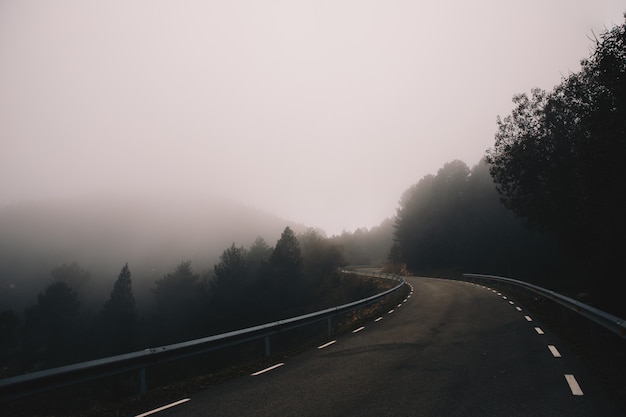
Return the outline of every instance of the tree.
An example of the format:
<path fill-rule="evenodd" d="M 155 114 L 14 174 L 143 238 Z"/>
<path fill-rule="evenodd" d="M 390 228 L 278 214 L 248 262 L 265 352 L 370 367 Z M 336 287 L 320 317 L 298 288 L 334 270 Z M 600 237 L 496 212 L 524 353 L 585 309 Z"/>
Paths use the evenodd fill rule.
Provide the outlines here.
<path fill-rule="evenodd" d="M 310 229 L 298 237 L 301 249 L 303 264 L 303 273 L 309 285 L 315 287 L 327 277 L 334 273 L 338 267 L 345 265 L 345 261 L 341 251 L 337 245 L 331 242 L 320 234 L 320 232 L 314 229 Z"/>
<path fill-rule="evenodd" d="M 535 228 L 551 233 L 569 248 L 573 260 L 578 260 L 586 275 L 597 274 L 606 276 L 617 264 L 626 247 L 623 236 L 626 231 L 626 202 L 620 189 L 626 182 L 626 170 L 622 168 L 623 157 L 626 153 L 626 23 L 606 31 L 601 35 L 591 56 L 581 62 L 581 70 L 566 77 L 550 92 L 534 89 L 530 97 L 525 94 L 516 95 L 513 100 L 516 106 L 512 113 L 503 119 L 499 118 L 495 145 L 487 154 L 490 170 L 505 205 Z"/>
<path fill-rule="evenodd" d="M 246 260 L 246 250 L 242 247 L 236 247 L 234 242 L 229 249 L 224 250 L 220 258 L 220 262 L 214 266 L 214 276 L 210 284 L 210 289 L 212 302 L 219 304 L 222 308 L 232 304 L 233 299 L 237 293 L 243 291 L 248 283 L 248 268 Z"/>
<path fill-rule="evenodd" d="M 458 265 L 459 247 L 458 237 L 462 228 L 462 217 L 465 195 L 465 189 L 470 171 L 466 164 L 458 160 L 445 164 L 438 172 L 436 176 L 428 175 L 421 179 L 418 183 L 407 190 L 402 196 L 396 219 L 396 237 L 399 244 L 402 257 L 410 270 L 434 271 L 444 266 Z"/>
<path fill-rule="evenodd" d="M 135 336 L 137 328 L 137 312 L 135 308 L 135 301 L 132 290 L 131 273 L 126 263 L 114 284 L 109 300 L 105 303 L 101 313 L 102 332 L 105 337 L 104 342 L 109 346 L 108 353 L 113 354 L 122 353 L 131 349 L 134 347 Z"/>
<path fill-rule="evenodd" d="M 39 295 L 37 304 L 25 310 L 25 320 L 23 332 L 24 339 L 23 344 L 24 362 L 41 366 L 56 366 L 76 361 L 80 356 L 82 331 L 79 314 L 80 310 L 80 303 L 76 294 L 65 282 L 55 281 L 48 285 L 43 293 Z"/>
<path fill-rule="evenodd" d="M 198 275 L 193 272 L 190 260 L 179 264 L 174 271 L 163 276 L 163 278 L 155 282 L 156 286 L 153 290 L 156 300 L 155 320 L 156 324 L 156 342 L 161 343 L 180 341 L 202 335 L 204 322 L 201 316 L 203 302 L 201 300 L 202 289 Z"/>
<path fill-rule="evenodd" d="M 531 232 L 500 203 L 495 186 L 490 176 L 486 162 L 482 161 L 471 169 L 458 160 L 444 165 L 435 176 L 426 176 L 404 193 L 396 220 L 396 240 L 388 256 L 395 267 L 402 270 L 404 263 L 412 273 L 450 275 L 471 271 L 479 271 L 483 273 L 512 276 L 536 281 L 545 278 L 548 272 L 553 272 L 552 259 L 558 258 L 550 241 L 537 233 Z"/>
<path fill-rule="evenodd" d="M 282 313 L 281 315 L 292 313 L 302 304 L 302 266 L 303 262 L 299 244 L 294 232 L 287 226 L 278 240 L 266 266 L 263 270 L 259 289 L 264 292 L 263 304 L 258 306 L 259 309 L 268 311 L 272 314 Z"/>
<path fill-rule="evenodd" d="M 57 281 L 62 281 L 75 290 L 80 291 L 88 284 L 91 278 L 89 272 L 79 266 L 75 261 L 69 264 L 64 263 L 64 264 L 55 268 L 51 272 L 52 278 Z"/>
<path fill-rule="evenodd" d="M 299 243 L 293 231 L 287 226 L 281 235 L 269 260 L 269 264 L 273 277 L 280 281 L 285 281 L 289 280 L 293 282 L 298 280 L 302 271 L 302 257 Z"/>
<path fill-rule="evenodd" d="M 387 218 L 378 225 L 369 229 L 361 228 L 356 229 L 353 233 L 343 231 L 341 235 L 336 235 L 330 238 L 330 241 L 337 245 L 340 249 L 345 261 L 347 265 L 364 265 L 381 266 L 387 263 L 387 259 L 390 248 L 393 244 L 394 228 L 394 218 Z"/>
<path fill-rule="evenodd" d="M 263 238 L 259 236 L 255 240 L 254 244 L 248 249 L 246 256 L 246 260 L 251 278 L 257 278 L 261 270 L 263 264 L 267 263 L 274 249 L 270 247 Z"/>
<path fill-rule="evenodd" d="M 12 368 L 15 366 L 14 361 L 14 352 L 17 351 L 17 332 L 20 322 L 19 316 L 12 310 L 5 310 L 0 313 L 0 367 L 1 365 L 0 375 L 7 376 L 6 371 L 12 372 Z"/>

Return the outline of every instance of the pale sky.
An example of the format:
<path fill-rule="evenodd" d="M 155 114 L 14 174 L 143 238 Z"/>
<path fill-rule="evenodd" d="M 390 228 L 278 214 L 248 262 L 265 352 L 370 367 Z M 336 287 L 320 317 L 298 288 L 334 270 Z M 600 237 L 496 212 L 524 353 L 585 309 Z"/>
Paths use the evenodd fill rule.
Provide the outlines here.
<path fill-rule="evenodd" d="M 231 198 L 311 227 L 320 227 L 330 235 L 376 225 L 395 214 L 401 193 L 425 175 L 436 172 L 444 163 L 458 158 L 473 166 L 493 144 L 497 116 L 510 113 L 512 95 L 538 87 L 550 90 L 564 75 L 579 69 L 579 60 L 590 55 L 593 33 L 624 22 L 624 0 L 480 0 L 474 1 L 254 0 L 140 0 L 0 0 L 0 205 L 26 200 L 121 191 L 135 193 L 184 191 L 200 196 L 216 195 Z"/>

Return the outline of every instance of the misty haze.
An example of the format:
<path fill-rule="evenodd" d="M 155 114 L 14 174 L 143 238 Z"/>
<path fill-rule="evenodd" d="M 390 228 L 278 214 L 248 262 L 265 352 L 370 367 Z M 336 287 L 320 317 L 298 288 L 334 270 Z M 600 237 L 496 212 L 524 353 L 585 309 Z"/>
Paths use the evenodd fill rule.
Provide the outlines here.
<path fill-rule="evenodd" d="M 397 282 L 346 271 L 349 266 L 404 276 L 456 278 L 469 271 L 514 278 L 563 293 L 613 315 L 626 316 L 621 294 L 623 242 L 625 204 L 620 189 L 626 181 L 622 158 L 626 155 L 626 66 L 624 8 L 618 1 L 533 1 L 511 4 L 495 0 L 438 4 L 365 1 L 124 1 L 90 2 L 0 1 L 0 379 L 199 338 L 326 309 L 375 295 L 395 286 Z M 103 395 L 118 401 L 131 383 L 123 379 L 119 386 L 103 388 Z M 352 324 L 364 319 L 361 310 L 344 320 Z"/>

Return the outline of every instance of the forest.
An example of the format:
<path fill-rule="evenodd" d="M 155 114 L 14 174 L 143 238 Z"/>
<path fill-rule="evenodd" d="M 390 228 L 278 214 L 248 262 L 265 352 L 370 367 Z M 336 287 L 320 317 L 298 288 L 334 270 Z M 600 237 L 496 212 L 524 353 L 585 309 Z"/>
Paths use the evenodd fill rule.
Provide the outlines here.
<path fill-rule="evenodd" d="M 127 263 L 123 265 L 109 291 L 110 297 L 98 308 L 86 303 L 79 290 L 89 285 L 90 273 L 75 262 L 52 268 L 50 281 L 37 296 L 36 303 L 25 308 L 22 314 L 13 310 L 4 310 L 0 316 L 0 357 L 2 361 L 2 377 L 178 342 L 303 314 L 366 297 L 380 290 L 376 282 L 341 273 L 340 267 L 346 265 L 340 247 L 311 228 L 297 235 L 290 227 L 286 227 L 272 248 L 261 236 L 248 248 L 233 244 L 224 250 L 210 272 L 195 272 L 190 261 L 184 261 L 155 281 L 151 289 L 152 304 L 139 310 L 134 296 L 132 267 Z"/>
<path fill-rule="evenodd" d="M 330 237 L 319 231 L 278 219 L 249 208 L 222 206 L 214 201 L 201 204 L 178 198 L 140 203 L 118 199 L 88 203 L 70 202 L 47 205 L 27 203 L 0 208 L 0 334 L 0 377 L 196 338 L 316 310 L 366 296 L 378 289 L 372 282 L 349 279 L 336 271 L 343 265 L 372 265 L 415 275 L 454 277 L 464 272 L 500 275 L 527 281 L 568 295 L 624 318 L 626 307 L 619 297 L 623 272 L 621 258 L 626 249 L 624 238 L 626 203 L 622 190 L 626 175 L 620 161 L 626 154 L 626 23 L 600 34 L 589 57 L 581 61 L 581 70 L 568 75 L 551 91 L 533 89 L 530 94 L 515 94 L 511 114 L 497 120 L 494 146 L 472 167 L 456 159 L 445 164 L 436 172 L 420 179 L 400 196 L 395 218 L 383 219 L 379 226 Z"/>
<path fill-rule="evenodd" d="M 582 60 L 580 71 L 567 75 L 551 92 L 533 88 L 531 94 L 518 94 L 513 97 L 514 108 L 510 115 L 498 119 L 494 146 L 486 152 L 484 159 L 470 170 L 462 161 L 448 162 L 434 175 L 428 175 L 406 191 L 401 199 L 395 223 L 395 241 L 389 257 L 396 268 L 406 267 L 411 273 L 447 276 L 467 272 L 501 275 L 524 280 L 567 294 L 621 317 L 626 317 L 626 307 L 620 297 L 623 274 L 622 256 L 626 249 L 624 240 L 626 204 L 622 189 L 626 181 L 626 172 L 621 165 L 626 154 L 626 23 L 609 29 L 596 38 L 596 44 L 589 57 Z"/>

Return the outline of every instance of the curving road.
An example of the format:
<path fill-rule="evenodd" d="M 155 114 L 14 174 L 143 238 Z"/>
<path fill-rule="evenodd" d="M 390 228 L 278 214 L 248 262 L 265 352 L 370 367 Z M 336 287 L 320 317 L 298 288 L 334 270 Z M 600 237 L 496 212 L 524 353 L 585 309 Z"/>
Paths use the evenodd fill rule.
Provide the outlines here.
<path fill-rule="evenodd" d="M 371 321 L 358 331 L 341 337 L 326 347 L 301 354 L 272 369 L 254 376 L 242 377 L 194 394 L 190 400 L 152 415 L 160 416 L 417 416 L 569 416 L 622 416 L 607 398 L 590 375 L 558 339 L 505 295 L 469 283 L 426 278 L 406 278 L 414 292 L 404 303 L 377 321 Z"/>

